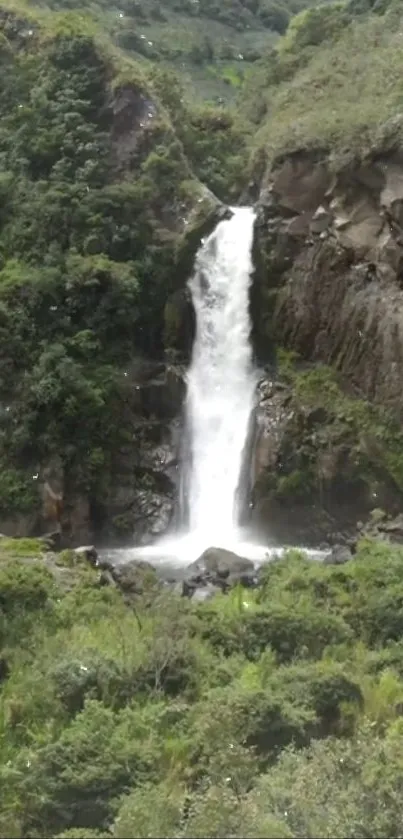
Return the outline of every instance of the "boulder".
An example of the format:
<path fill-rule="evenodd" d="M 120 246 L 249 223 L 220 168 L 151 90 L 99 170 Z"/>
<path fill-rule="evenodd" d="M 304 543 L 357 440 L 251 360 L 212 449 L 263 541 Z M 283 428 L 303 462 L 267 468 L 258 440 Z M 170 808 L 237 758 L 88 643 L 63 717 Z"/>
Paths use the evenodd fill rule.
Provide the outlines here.
<path fill-rule="evenodd" d="M 92 545 L 85 546 L 81 546 L 75 549 L 74 552 L 77 558 L 86 560 L 91 566 L 95 567 L 97 564 L 98 554 L 96 548 Z"/>
<path fill-rule="evenodd" d="M 341 565 L 347 562 L 352 559 L 353 555 L 350 547 L 346 545 L 335 545 L 332 549 L 330 553 L 325 557 L 324 562 L 325 565 Z"/>
<path fill-rule="evenodd" d="M 242 557 L 226 549 L 211 547 L 205 551 L 197 560 L 188 566 L 183 584 L 183 594 L 193 596 L 196 590 L 207 590 L 207 596 L 211 596 L 214 591 L 219 589 L 225 591 L 238 584 L 248 587 L 255 585 L 257 581 L 254 564 L 251 560 Z"/>
<path fill-rule="evenodd" d="M 46 548 L 51 551 L 57 551 L 62 549 L 62 534 L 60 530 L 57 530 L 52 532 L 46 533 L 41 537 L 43 542 Z"/>
<path fill-rule="evenodd" d="M 380 541 L 386 541 L 395 544 L 403 544 L 403 513 L 393 517 L 388 516 L 382 509 L 376 509 L 371 512 L 369 520 L 364 524 L 360 521 L 357 526 L 358 532 L 358 539 L 363 538 L 368 538 Z M 359 540 L 355 539 L 355 544 Z"/>
<path fill-rule="evenodd" d="M 212 584 L 213 583 L 209 583 L 203 587 L 199 587 L 194 590 L 191 595 L 193 601 L 198 602 L 204 602 L 210 599 L 222 590 L 220 587 Z"/>
<path fill-rule="evenodd" d="M 111 576 L 117 586 L 125 596 L 130 598 L 134 596 L 141 595 L 148 591 L 155 590 L 159 583 L 155 568 L 149 562 L 134 560 L 115 565 L 108 563 Z M 103 560 L 103 569 L 106 570 L 106 564 Z"/>

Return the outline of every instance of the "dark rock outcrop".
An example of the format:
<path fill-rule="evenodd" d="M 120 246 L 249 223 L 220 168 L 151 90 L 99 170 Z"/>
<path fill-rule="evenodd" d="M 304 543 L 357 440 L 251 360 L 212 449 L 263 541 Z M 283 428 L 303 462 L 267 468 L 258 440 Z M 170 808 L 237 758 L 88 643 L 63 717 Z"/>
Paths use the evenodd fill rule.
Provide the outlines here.
<path fill-rule="evenodd" d="M 401 513 L 394 517 L 389 516 L 382 510 L 377 508 L 373 510 L 369 519 L 366 523 L 362 524 L 361 521 L 358 525 L 358 539 L 363 538 L 368 538 L 380 541 L 386 541 L 398 545 L 403 544 L 403 514 Z M 352 546 L 355 551 L 357 539 L 352 542 Z"/>
<path fill-rule="evenodd" d="M 183 594 L 192 597 L 198 591 L 197 598 L 202 599 L 213 594 L 218 590 L 225 591 L 238 584 L 248 587 L 255 585 L 257 579 L 253 562 L 234 553 L 222 548 L 211 547 L 204 552 L 199 559 L 189 565 L 186 570 L 186 574 L 183 583 Z"/>
<path fill-rule="evenodd" d="M 18 516 L 2 521 L 4 532 L 11 536 L 45 532 L 50 540 L 49 547 L 53 549 L 91 542 L 95 540 L 121 544 L 145 544 L 162 535 L 171 523 L 175 504 L 180 465 L 179 460 L 180 418 L 185 391 L 184 369 L 179 366 L 137 357 L 123 374 L 124 387 L 121 420 L 130 432 L 126 443 L 114 451 L 104 492 L 101 501 L 94 502 L 91 495 L 70 485 L 60 457 L 55 456 L 40 468 L 38 474 L 38 487 L 41 505 L 36 513 Z"/>
<path fill-rule="evenodd" d="M 325 565 L 342 565 L 351 560 L 353 555 L 351 549 L 346 545 L 334 545 L 330 553 L 325 557 L 324 562 Z"/>
<path fill-rule="evenodd" d="M 150 563 L 138 560 L 132 560 L 122 563 L 116 564 L 108 560 L 102 559 L 98 563 L 104 575 L 108 573 L 109 577 L 106 582 L 114 583 L 126 598 L 130 600 L 147 592 L 155 592 L 160 586 L 156 571 Z"/>
<path fill-rule="evenodd" d="M 354 413 L 351 401 L 344 401 L 341 392 L 335 391 L 334 400 L 328 399 L 326 406 L 311 404 L 297 378 L 293 383 L 278 382 L 267 378 L 260 383 L 256 417 L 257 429 L 252 467 L 252 495 L 251 524 L 261 535 L 262 541 L 267 536 L 279 543 L 316 546 L 324 542 L 336 545 L 355 535 L 357 520 L 367 518 L 374 505 L 374 499 L 382 507 L 395 512 L 401 507 L 403 496 L 388 470 L 389 455 L 373 443 L 373 436 L 380 433 L 378 426 L 361 428 L 359 421 L 353 424 Z"/>
<path fill-rule="evenodd" d="M 252 307 L 256 348 L 266 359 L 275 341 L 294 350 L 305 359 L 332 364 L 367 398 L 392 409 L 402 418 L 403 412 L 400 372 L 403 358 L 403 157 L 399 151 L 380 149 L 369 158 L 334 174 L 326 152 L 301 152 L 290 156 L 274 165 L 263 182 L 258 205 L 255 250 L 256 277 L 252 293 Z"/>
<path fill-rule="evenodd" d="M 97 565 L 98 554 L 96 548 L 92 545 L 91 545 L 77 547 L 74 552 L 78 560 L 84 560 L 89 563 L 92 567 L 96 567 Z"/>
<path fill-rule="evenodd" d="M 125 423 L 131 427 L 131 438 L 124 447 L 115 452 L 111 471 L 111 482 L 105 495 L 100 513 L 100 531 L 103 538 L 118 543 L 145 544 L 153 541 L 165 533 L 171 523 L 174 512 L 180 467 L 179 460 L 179 423 L 185 391 L 185 386 L 182 368 L 158 363 L 142 362 L 139 358 L 133 368 L 127 372 L 129 391 L 125 409 L 127 413 Z"/>

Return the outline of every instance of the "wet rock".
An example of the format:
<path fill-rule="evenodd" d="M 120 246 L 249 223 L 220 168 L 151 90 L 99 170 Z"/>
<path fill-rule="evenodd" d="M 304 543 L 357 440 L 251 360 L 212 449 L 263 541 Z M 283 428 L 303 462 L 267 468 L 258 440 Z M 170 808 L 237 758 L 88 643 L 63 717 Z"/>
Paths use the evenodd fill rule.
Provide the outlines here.
<path fill-rule="evenodd" d="M 312 371 L 314 380 L 316 372 L 311 365 L 299 365 L 294 368 L 296 387 L 292 382 L 280 389 L 270 376 L 260 382 L 256 415 L 257 425 L 252 463 L 250 523 L 263 539 L 267 536 L 281 544 L 297 544 L 314 547 L 321 543 L 333 545 L 346 544 L 347 539 L 356 537 L 357 519 L 368 517 L 374 502 L 374 486 L 378 503 L 393 512 L 397 509 L 402 497 L 386 469 L 380 466 L 385 460 L 380 444 L 371 429 L 361 429 L 350 422 L 350 408 L 346 408 L 345 394 L 338 386 L 334 377 L 334 397 L 321 403 L 319 386 L 318 405 L 306 387 L 304 376 Z"/>
<path fill-rule="evenodd" d="M 130 597 L 141 595 L 148 591 L 156 589 L 159 585 L 158 577 L 155 569 L 150 563 L 143 561 L 132 560 L 118 565 L 110 565 L 110 573 L 117 586 L 125 596 Z"/>
<path fill-rule="evenodd" d="M 359 538 L 368 538 L 380 541 L 387 541 L 393 544 L 403 544 L 403 513 L 391 518 L 382 509 L 376 509 L 371 512 L 369 520 L 365 523 L 359 522 L 357 526 L 358 536 L 354 543 L 354 549 Z"/>
<path fill-rule="evenodd" d="M 184 375 L 184 370 L 179 366 L 167 365 L 162 374 L 151 379 L 145 383 L 136 385 L 136 389 L 139 400 L 139 406 L 142 416 L 147 417 L 155 416 L 162 420 L 168 421 L 172 419 L 180 412 L 186 390 Z"/>
<path fill-rule="evenodd" d="M 332 549 L 330 553 L 325 557 L 324 562 L 325 565 L 340 565 L 344 564 L 352 559 L 353 555 L 350 547 L 343 545 L 335 545 Z"/>
<path fill-rule="evenodd" d="M 183 593 L 188 596 L 193 596 L 196 590 L 208 589 L 209 597 L 212 589 L 227 590 L 238 584 L 248 587 L 256 585 L 257 578 L 253 562 L 225 549 L 212 547 L 206 550 L 199 559 L 188 566 L 183 584 Z"/>
<path fill-rule="evenodd" d="M 88 562 L 91 566 L 95 567 L 97 564 L 98 554 L 96 548 L 92 545 L 85 546 L 81 546 L 75 549 L 74 548 L 74 553 L 78 559 L 82 559 Z"/>
<path fill-rule="evenodd" d="M 75 493 L 64 503 L 63 518 L 63 535 L 65 540 L 71 545 L 88 542 L 94 538 L 94 525 L 91 512 L 91 506 L 89 497 L 82 493 Z"/>
<path fill-rule="evenodd" d="M 184 351 L 186 356 L 189 357 L 193 343 L 195 331 L 195 315 L 189 290 L 185 289 L 178 289 L 169 296 L 164 309 L 164 343 L 165 349 Z"/>
<path fill-rule="evenodd" d="M 401 544 L 403 543 L 403 514 L 401 514 L 396 517 L 390 520 L 383 522 L 379 525 L 379 529 L 386 534 L 389 539 L 394 542 Z"/>
<path fill-rule="evenodd" d="M 133 525 L 133 530 L 138 544 L 144 545 L 154 541 L 161 536 L 167 531 L 173 515 L 174 509 L 174 501 L 172 497 L 168 497 L 164 494 L 150 490 L 142 489 L 135 492 L 135 502 L 132 506 L 130 514 Z"/>
<path fill-rule="evenodd" d="M 208 585 L 194 589 L 191 596 L 194 602 L 205 602 L 213 597 L 222 590 L 219 586 L 214 585 L 211 583 L 206 584 Z"/>
<path fill-rule="evenodd" d="M 41 498 L 41 518 L 46 529 L 54 531 L 61 529 L 61 522 L 64 504 L 63 505 L 64 493 L 64 469 L 61 457 L 59 455 L 55 455 L 42 465 L 38 486 L 39 493 Z"/>
<path fill-rule="evenodd" d="M 102 586 L 109 586 L 113 587 L 116 586 L 115 580 L 114 579 L 110 571 L 110 570 L 107 569 L 102 571 L 99 577 L 99 585 Z"/>
<path fill-rule="evenodd" d="M 180 431 L 179 421 L 185 392 L 184 372 L 182 367 L 138 358 L 133 361 L 127 372 L 127 399 L 123 421 L 132 428 L 132 438 L 114 452 L 108 489 L 102 500 L 101 523 L 97 528 L 98 538 L 105 542 L 127 545 L 150 543 L 165 533 L 172 521 L 179 473 L 178 459 Z"/>
<path fill-rule="evenodd" d="M 62 534 L 60 530 L 57 530 L 52 532 L 44 534 L 41 538 L 46 548 L 51 551 L 58 551 L 62 549 Z"/>

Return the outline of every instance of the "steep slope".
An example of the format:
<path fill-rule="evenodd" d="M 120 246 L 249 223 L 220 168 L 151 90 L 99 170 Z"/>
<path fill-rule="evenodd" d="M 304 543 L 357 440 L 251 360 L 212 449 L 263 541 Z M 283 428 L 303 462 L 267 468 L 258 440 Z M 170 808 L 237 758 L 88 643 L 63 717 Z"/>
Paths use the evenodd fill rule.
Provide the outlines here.
<path fill-rule="evenodd" d="M 254 180 L 251 191 L 259 190 L 256 247 L 257 271 L 252 303 L 257 351 L 267 361 L 278 344 L 297 354 L 300 362 L 325 363 L 337 371 L 339 385 L 361 401 L 345 403 L 335 381 L 318 377 L 314 398 L 301 387 L 299 396 L 283 413 L 283 429 L 289 430 L 267 468 L 277 473 L 284 504 L 288 496 L 303 508 L 307 502 L 334 514 L 340 523 L 340 503 L 349 521 L 375 504 L 390 504 L 394 489 L 396 505 L 402 503 L 403 478 L 399 427 L 403 411 L 400 375 L 403 352 L 402 317 L 403 219 L 402 215 L 403 145 L 401 102 L 401 79 L 403 18 L 400 4 L 390 3 L 383 16 L 368 13 L 357 18 L 343 5 L 309 11 L 294 21 L 278 51 L 261 67 L 250 92 L 264 104 L 255 137 Z M 257 493 L 279 496 L 279 486 L 275 478 Z M 287 423 L 284 417 L 294 410 L 294 422 Z M 334 526 L 323 521 L 322 534 Z M 245 107 L 251 108 L 251 94 Z M 271 411 L 270 399 L 264 411 Z"/>
<path fill-rule="evenodd" d="M 335 363 L 366 396 L 400 409 L 400 396 L 396 389 L 393 361 L 399 362 L 399 317 L 402 247 L 401 225 L 403 117 L 399 110 L 401 99 L 400 69 L 403 58 L 402 37 L 403 20 L 399 4 L 392 4 L 383 18 L 373 14 L 357 22 L 341 4 L 305 13 L 292 24 L 280 50 L 268 61 L 272 82 L 262 88 L 262 77 L 255 79 L 255 92 L 265 97 L 266 112 L 256 133 L 255 177 L 259 178 L 260 201 L 259 246 L 261 293 L 270 295 L 272 318 L 266 309 L 262 316 L 269 319 L 267 338 L 276 337 L 308 358 Z M 314 46 L 314 37 L 320 25 L 322 45 Z M 256 328 L 264 342 L 263 320 Z M 366 342 L 371 340 L 371 353 L 366 351 Z"/>
<path fill-rule="evenodd" d="M 53 10 L 74 9 L 92 16 L 104 33 L 108 33 L 115 44 L 137 59 L 149 65 L 156 63 L 166 68 L 174 69 L 183 78 L 187 92 L 192 100 L 218 99 L 227 101 L 235 96 L 249 68 L 286 29 L 291 16 L 310 4 L 309 0 L 283 0 L 276 2 L 265 0 L 182 0 L 125 0 L 109 4 L 102 1 L 79 3 L 74 0 L 51 0 L 46 5 Z"/>
<path fill-rule="evenodd" d="M 162 355 L 176 342 L 184 303 L 175 302 L 186 278 L 203 231 L 212 227 L 223 209 L 218 201 L 194 176 L 169 117 L 148 77 L 134 64 L 123 61 L 72 16 L 60 17 L 44 12 L 23 17 L 3 8 L 0 12 L 1 31 L 0 148 L 1 215 L 0 220 L 0 356 L 1 442 L 0 519 L 6 532 L 24 532 L 54 525 L 61 515 L 66 532 L 74 531 L 75 538 L 87 538 L 93 527 L 112 517 L 117 526 L 131 530 L 131 516 L 151 520 L 173 493 L 169 477 L 161 473 L 163 458 L 152 451 L 167 442 L 167 422 L 180 408 L 180 398 L 171 399 Z M 164 328 L 164 308 L 171 319 Z M 152 508 L 143 510 L 149 496 Z"/>

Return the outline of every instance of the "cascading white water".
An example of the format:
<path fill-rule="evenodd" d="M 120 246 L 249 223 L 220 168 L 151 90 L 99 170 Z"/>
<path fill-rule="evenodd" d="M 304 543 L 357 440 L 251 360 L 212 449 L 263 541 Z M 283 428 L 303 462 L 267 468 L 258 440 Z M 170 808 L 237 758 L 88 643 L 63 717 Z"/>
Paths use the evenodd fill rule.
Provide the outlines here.
<path fill-rule="evenodd" d="M 188 374 L 188 388 L 185 419 L 190 448 L 190 473 L 184 476 L 189 533 L 194 541 L 202 546 L 225 546 L 233 541 L 239 519 L 237 492 L 251 413 L 253 409 L 256 380 L 253 370 L 250 340 L 249 290 L 252 261 L 251 253 L 253 238 L 254 212 L 249 208 L 234 208 L 232 217 L 221 222 L 201 247 L 197 255 L 194 274 L 189 283 L 196 316 L 196 333 L 191 364 Z"/>
<path fill-rule="evenodd" d="M 249 541 L 239 528 L 238 492 L 256 385 L 256 375 L 253 367 L 250 341 L 249 294 L 252 259 L 254 212 L 249 208 L 234 208 L 231 219 L 222 221 L 204 243 L 197 254 L 194 273 L 189 283 L 196 315 L 196 334 L 189 371 L 185 419 L 185 435 L 190 450 L 183 464 L 181 496 L 183 511 L 181 532 L 148 546 L 108 553 L 118 562 L 134 558 L 143 558 L 159 563 L 186 566 L 201 555 L 208 547 L 223 547 L 260 562 L 282 553 L 283 548 L 263 546 Z M 310 556 L 320 558 L 320 552 L 310 551 Z"/>

